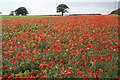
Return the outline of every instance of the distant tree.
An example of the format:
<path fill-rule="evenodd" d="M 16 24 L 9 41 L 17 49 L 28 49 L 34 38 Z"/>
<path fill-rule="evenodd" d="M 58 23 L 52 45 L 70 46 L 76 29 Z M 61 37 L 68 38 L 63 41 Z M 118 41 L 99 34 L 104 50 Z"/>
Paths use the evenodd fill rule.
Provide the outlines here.
<path fill-rule="evenodd" d="M 15 14 L 15 11 L 11 11 L 9 15 L 12 16 Z"/>
<path fill-rule="evenodd" d="M 70 8 L 68 6 L 64 4 L 61 4 L 57 6 L 57 13 L 60 12 L 62 13 L 62 17 L 64 13 L 69 11 L 66 10 Z"/>
<path fill-rule="evenodd" d="M 0 12 L 1 15 L 3 13 L 1 12 Z"/>
<path fill-rule="evenodd" d="M 115 10 L 110 13 L 111 14 L 120 15 L 120 8 L 119 8 Z"/>
<path fill-rule="evenodd" d="M 28 12 L 26 8 L 24 7 L 19 7 L 19 8 L 15 10 L 15 14 L 18 15 L 24 15 L 24 16 L 28 14 Z"/>

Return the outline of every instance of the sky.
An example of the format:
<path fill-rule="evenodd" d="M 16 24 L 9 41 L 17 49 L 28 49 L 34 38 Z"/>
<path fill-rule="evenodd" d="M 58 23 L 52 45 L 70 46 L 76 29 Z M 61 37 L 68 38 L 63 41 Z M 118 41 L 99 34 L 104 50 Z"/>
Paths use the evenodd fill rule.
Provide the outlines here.
<path fill-rule="evenodd" d="M 60 4 L 66 4 L 70 9 L 67 10 L 70 12 L 65 14 L 98 14 L 96 13 L 101 14 L 108 14 L 112 11 L 118 8 L 118 1 L 120 0 L 83 0 L 85 1 L 81 0 L 0 0 L 0 12 L 2 12 L 2 15 L 9 15 L 11 11 L 13 11 L 18 8 L 21 7 L 26 7 L 27 11 L 28 9 L 29 15 L 57 15 L 62 13 L 56 13 L 56 7 Z"/>

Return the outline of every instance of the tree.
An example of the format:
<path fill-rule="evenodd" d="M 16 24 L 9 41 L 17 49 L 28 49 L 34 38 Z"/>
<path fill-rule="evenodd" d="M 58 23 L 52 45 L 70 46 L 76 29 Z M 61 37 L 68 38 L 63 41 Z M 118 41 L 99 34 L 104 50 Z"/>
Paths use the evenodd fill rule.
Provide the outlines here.
<path fill-rule="evenodd" d="M 25 16 L 26 14 L 27 16 L 28 12 L 26 8 L 24 7 L 19 7 L 19 8 L 15 10 L 15 14 L 17 15 L 21 15 L 20 14 Z"/>
<path fill-rule="evenodd" d="M 15 14 L 15 11 L 11 11 L 9 15 L 12 16 Z"/>
<path fill-rule="evenodd" d="M 66 10 L 70 8 L 68 6 L 64 4 L 61 4 L 57 6 L 57 13 L 60 12 L 62 13 L 62 17 L 64 13 L 69 11 Z"/>
<path fill-rule="evenodd" d="M 120 8 L 119 8 L 115 10 L 110 13 L 111 14 L 120 15 Z"/>

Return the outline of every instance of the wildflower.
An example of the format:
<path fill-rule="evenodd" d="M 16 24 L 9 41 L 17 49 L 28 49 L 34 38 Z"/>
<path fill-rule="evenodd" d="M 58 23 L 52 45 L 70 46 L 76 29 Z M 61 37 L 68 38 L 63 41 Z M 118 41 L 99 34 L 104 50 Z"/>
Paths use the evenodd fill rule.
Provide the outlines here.
<path fill-rule="evenodd" d="M 45 61 L 46 59 L 47 58 L 42 58 L 42 61 Z"/>
<path fill-rule="evenodd" d="M 19 74 L 15 74 L 16 76 L 16 78 L 20 78 L 20 75 Z"/>
<path fill-rule="evenodd" d="M 38 71 L 39 70 L 34 70 L 34 73 L 37 73 Z"/>
<path fill-rule="evenodd" d="M 65 61 L 61 59 L 60 62 L 61 63 L 63 63 Z"/>
<path fill-rule="evenodd" d="M 12 58 L 12 64 L 15 64 L 15 60 L 16 62 L 15 58 Z"/>
<path fill-rule="evenodd" d="M 93 59 L 89 62 L 93 65 L 94 65 L 96 61 L 97 60 Z"/>
<path fill-rule="evenodd" d="M 22 76 L 23 78 L 26 77 L 26 74 L 23 73 Z"/>
<path fill-rule="evenodd" d="M 9 75 L 5 73 L 3 76 L 3 78 L 7 78 L 8 76 Z"/>
<path fill-rule="evenodd" d="M 49 62 L 48 65 L 50 68 L 52 66 L 53 62 Z"/>
<path fill-rule="evenodd" d="M 82 54 L 82 58 L 83 60 L 86 59 L 86 55 L 84 54 Z"/>
<path fill-rule="evenodd" d="M 82 74 L 82 72 L 81 71 L 77 71 L 77 74 L 81 76 Z"/>
<path fill-rule="evenodd" d="M 35 78 L 39 78 L 41 77 L 37 74 Z"/>
<path fill-rule="evenodd" d="M 74 69 L 71 67 L 69 67 L 70 71 L 72 71 Z"/>
<path fill-rule="evenodd" d="M 100 62 L 103 62 L 104 61 L 104 57 L 102 56 L 100 56 Z"/>
<path fill-rule="evenodd" d="M 14 74 L 11 74 L 8 78 L 8 79 L 12 79 L 14 76 Z"/>
<path fill-rule="evenodd" d="M 46 78 L 45 74 L 44 76 L 40 77 L 44 79 L 45 78 Z"/>
<path fill-rule="evenodd" d="M 104 72 L 102 71 L 104 70 L 100 69 L 98 70 L 100 74 Z"/>
<path fill-rule="evenodd" d="M 47 72 L 47 70 L 43 70 L 42 73 L 42 74 L 46 74 Z"/>
<path fill-rule="evenodd" d="M 56 65 L 53 69 L 56 70 L 57 70 L 57 69 Z"/>
<path fill-rule="evenodd" d="M 109 55 L 106 59 L 107 61 L 112 60 L 112 57 Z"/>
<path fill-rule="evenodd" d="M 82 74 L 82 78 L 85 78 L 87 76 L 84 74 Z"/>
<path fill-rule="evenodd" d="M 47 65 L 45 64 L 39 64 L 40 67 L 43 68 L 47 67 Z"/>
<path fill-rule="evenodd" d="M 56 56 L 55 59 L 56 63 L 58 60 L 58 58 Z"/>

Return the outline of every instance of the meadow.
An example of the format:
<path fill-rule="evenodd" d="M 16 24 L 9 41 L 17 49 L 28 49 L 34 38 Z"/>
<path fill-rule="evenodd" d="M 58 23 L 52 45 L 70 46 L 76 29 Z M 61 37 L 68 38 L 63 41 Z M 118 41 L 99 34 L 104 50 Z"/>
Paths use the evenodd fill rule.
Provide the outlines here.
<path fill-rule="evenodd" d="M 5 15 L 1 16 L 2 18 L 2 20 L 13 20 L 17 19 L 30 18 L 42 18 L 45 17 L 43 18 L 47 17 L 51 17 L 49 16 L 44 16 L 38 15 L 34 15 L 22 16 L 14 16 Z"/>
<path fill-rule="evenodd" d="M 16 78 L 118 78 L 119 74 L 119 64 L 118 66 L 119 52 L 120 44 L 118 35 L 120 34 L 118 31 L 119 29 L 119 24 L 118 16 L 108 15 L 94 15 L 88 16 L 82 15 L 80 16 L 66 16 L 60 17 L 62 16 L 50 17 L 39 17 L 19 18 L 19 19 L 14 17 L 10 18 L 6 17 L 3 17 L 2 24 L 2 77 L 11 79 Z"/>

